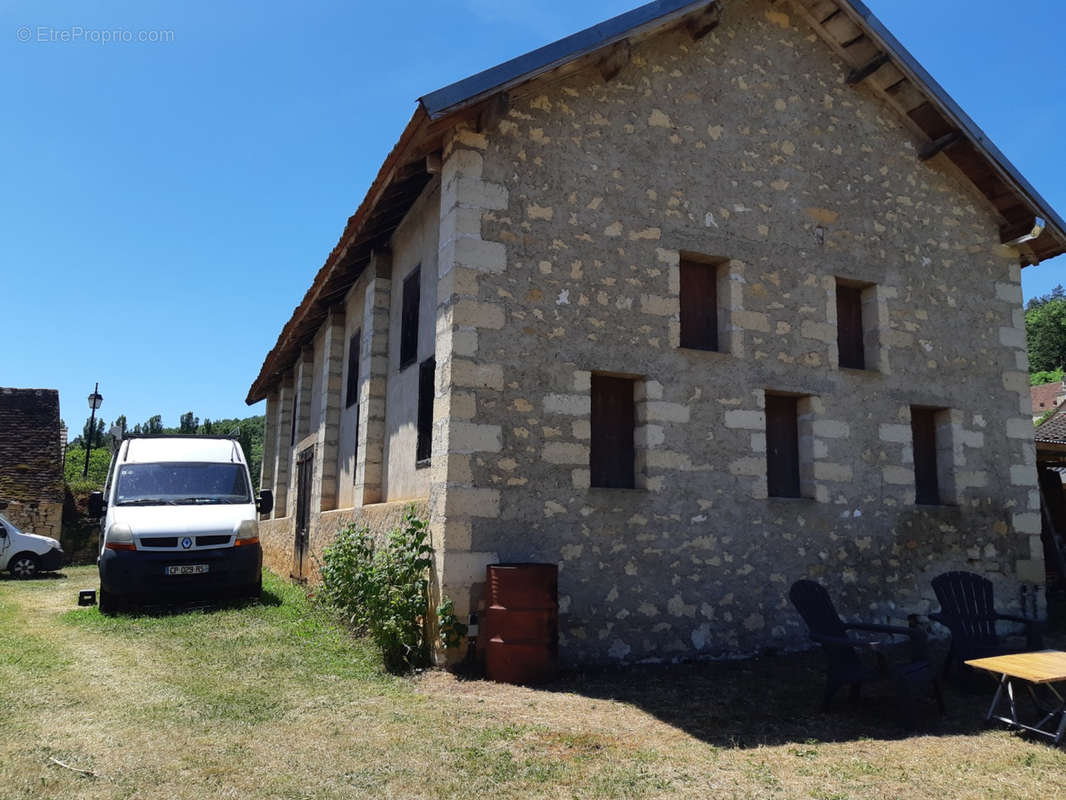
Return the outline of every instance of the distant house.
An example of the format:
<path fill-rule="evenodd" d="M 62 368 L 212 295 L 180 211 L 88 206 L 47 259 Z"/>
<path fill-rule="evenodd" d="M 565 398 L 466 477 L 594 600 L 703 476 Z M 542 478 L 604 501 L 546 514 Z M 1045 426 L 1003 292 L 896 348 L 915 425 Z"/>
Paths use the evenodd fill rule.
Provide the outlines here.
<path fill-rule="evenodd" d="M 313 578 L 313 556 L 349 521 L 384 531 L 413 500 L 428 518 L 435 553 L 434 591 L 452 598 L 461 617 L 484 602 L 485 565 L 506 560 L 558 563 L 561 654 L 568 661 L 623 661 L 743 652 L 806 642 L 806 631 L 786 600 L 790 581 L 807 576 L 825 582 L 845 612 L 896 619 L 931 610 L 930 577 L 960 567 L 994 578 L 1003 598 L 1017 598 L 1019 582 L 1044 582 L 1020 269 L 1066 251 L 1066 224 L 859 0 L 710 2 L 660 0 L 425 96 L 265 361 L 246 399 L 267 404 L 262 486 L 275 491 L 275 514 L 259 526 L 267 562 L 284 574 Z"/>
<path fill-rule="evenodd" d="M 1059 381 L 1030 387 L 1030 395 L 1032 402 L 1032 414 L 1035 421 L 1051 410 L 1058 408 L 1066 397 L 1066 388 L 1063 381 Z"/>
<path fill-rule="evenodd" d="M 15 525 L 28 532 L 60 538 L 64 495 L 62 441 L 58 391 L 49 389 L 0 388 L 0 512 Z"/>

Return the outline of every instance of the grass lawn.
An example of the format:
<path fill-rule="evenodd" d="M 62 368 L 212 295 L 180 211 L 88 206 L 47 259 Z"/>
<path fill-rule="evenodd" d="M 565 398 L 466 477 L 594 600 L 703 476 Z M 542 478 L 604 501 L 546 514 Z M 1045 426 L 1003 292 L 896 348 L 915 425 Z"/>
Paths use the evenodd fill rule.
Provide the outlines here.
<path fill-rule="evenodd" d="M 983 730 L 980 721 L 989 697 L 947 693 L 949 713 L 939 718 L 930 707 L 925 731 L 909 736 L 892 721 L 892 700 L 879 698 L 823 716 L 815 711 L 822 684 L 818 654 L 571 675 L 548 688 L 536 690 L 460 680 L 439 671 L 408 679 L 382 675 L 370 646 L 349 636 L 307 603 L 302 591 L 268 574 L 263 605 L 150 616 L 103 618 L 95 608 L 76 608 L 76 589 L 95 585 L 95 568 L 78 566 L 55 578 L 20 583 L 0 577 L 0 798 L 168 798 L 496 797 L 907 798 L 1048 798 L 1059 795 L 1066 779 L 1066 750 L 997 729 Z M 55 765 L 52 758 L 96 774 L 89 777 Z"/>

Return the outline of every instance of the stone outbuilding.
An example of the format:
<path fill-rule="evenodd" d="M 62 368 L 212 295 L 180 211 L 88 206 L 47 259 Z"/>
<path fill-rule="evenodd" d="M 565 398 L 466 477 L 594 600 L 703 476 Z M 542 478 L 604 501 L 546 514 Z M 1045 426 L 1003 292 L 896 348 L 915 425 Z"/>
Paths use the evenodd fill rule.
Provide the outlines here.
<path fill-rule="evenodd" d="M 1066 225 L 945 92 L 858 0 L 691 2 L 660 0 L 426 96 L 267 358 L 246 399 L 268 402 L 262 485 L 276 492 L 276 509 L 260 527 L 267 563 L 283 574 L 313 579 L 316 554 L 341 526 L 353 521 L 383 533 L 412 501 L 429 520 L 435 552 L 434 587 L 464 615 L 481 603 L 485 566 L 503 560 L 559 563 L 561 653 L 566 661 L 620 661 L 739 653 L 799 644 L 807 634 L 786 600 L 791 581 L 810 576 L 826 584 L 844 612 L 895 621 L 934 608 L 929 580 L 941 571 L 962 567 L 993 577 L 1005 602 L 1019 596 L 1019 582 L 1044 582 L 1020 269 L 1066 251 Z"/>
<path fill-rule="evenodd" d="M 58 391 L 49 389 L 0 388 L 0 512 L 21 530 L 60 539 L 64 496 L 63 463 L 63 449 L 65 445 L 61 431 Z"/>

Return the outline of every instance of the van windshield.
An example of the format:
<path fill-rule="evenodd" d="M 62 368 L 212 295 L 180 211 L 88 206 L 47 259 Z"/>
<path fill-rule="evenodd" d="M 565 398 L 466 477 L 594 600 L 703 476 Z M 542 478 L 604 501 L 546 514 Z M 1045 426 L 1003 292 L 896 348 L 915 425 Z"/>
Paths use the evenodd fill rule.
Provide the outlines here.
<path fill-rule="evenodd" d="M 118 471 L 115 501 L 119 506 L 154 505 L 242 504 L 252 502 L 243 465 L 226 463 L 169 462 L 165 463 L 134 463 L 121 466 Z"/>

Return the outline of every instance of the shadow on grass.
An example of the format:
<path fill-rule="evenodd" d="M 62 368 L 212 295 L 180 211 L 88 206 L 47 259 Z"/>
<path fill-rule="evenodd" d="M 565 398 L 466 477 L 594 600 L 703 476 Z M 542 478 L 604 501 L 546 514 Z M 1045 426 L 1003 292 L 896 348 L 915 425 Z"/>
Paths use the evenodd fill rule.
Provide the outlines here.
<path fill-rule="evenodd" d="M 244 598 L 193 598 L 141 603 L 123 607 L 110 617 L 117 618 L 125 617 L 138 618 L 142 617 L 155 618 L 174 617 L 192 613 L 209 614 L 257 607 L 278 607 L 284 604 L 283 598 L 268 588 L 264 588 L 258 599 Z"/>
<path fill-rule="evenodd" d="M 25 581 L 30 583 L 40 581 L 44 581 L 65 579 L 68 577 L 65 573 L 61 572 L 40 572 L 30 578 L 16 578 L 6 572 L 0 572 L 0 582 L 8 582 L 17 583 Z"/>
<path fill-rule="evenodd" d="M 694 737 L 718 747 L 749 748 L 771 745 L 868 740 L 896 740 L 916 736 L 976 735 L 985 729 L 984 717 L 995 688 L 995 681 L 981 679 L 976 692 L 943 685 L 946 713 L 940 714 L 932 697 L 915 697 L 918 727 L 909 730 L 901 714 L 901 705 L 890 684 L 863 686 L 859 701 L 851 702 L 845 689 L 837 694 L 828 713 L 820 710 L 825 677 L 823 657 L 816 651 L 760 657 L 741 661 L 697 662 L 669 665 L 648 665 L 567 673 L 542 689 L 629 704 Z M 944 654 L 941 644 L 933 663 L 939 668 Z M 1032 711 L 1019 709 L 1023 715 Z"/>

